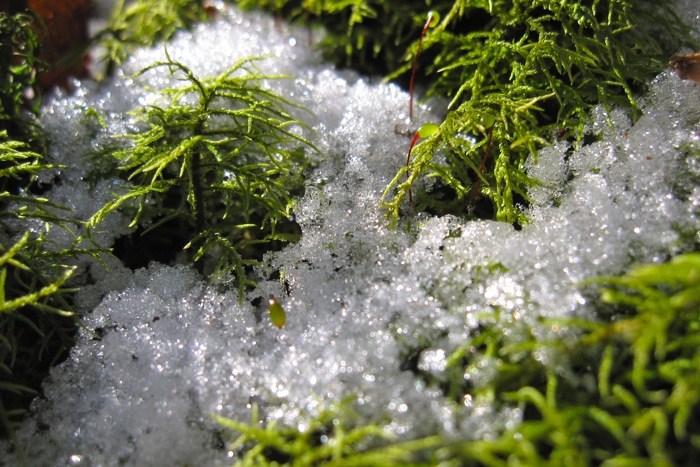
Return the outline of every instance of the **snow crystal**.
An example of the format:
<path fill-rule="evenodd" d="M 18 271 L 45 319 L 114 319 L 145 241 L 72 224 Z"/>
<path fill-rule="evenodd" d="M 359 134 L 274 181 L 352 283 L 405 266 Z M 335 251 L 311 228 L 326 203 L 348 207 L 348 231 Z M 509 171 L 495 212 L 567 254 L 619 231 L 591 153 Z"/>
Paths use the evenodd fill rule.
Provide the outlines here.
<path fill-rule="evenodd" d="M 449 354 L 466 344 L 480 322 L 498 327 L 506 340 L 517 341 L 527 332 L 545 340 L 566 330 L 542 324 L 542 317 L 587 316 L 591 311 L 579 282 L 598 275 L 619 274 L 637 262 L 658 262 L 698 244 L 700 190 L 697 186 L 699 145 L 700 87 L 667 71 L 657 78 L 643 105 L 644 116 L 634 125 L 622 110 L 595 108 L 589 131 L 598 141 L 574 150 L 563 143 L 544 149 L 528 169 L 542 184 L 531 189 L 530 222 L 519 231 L 504 223 L 420 214 L 390 230 L 379 203 L 383 190 L 404 161 L 410 139 L 396 131 L 406 125 L 408 95 L 395 86 L 374 84 L 353 73 L 333 70 L 307 47 L 303 30 L 277 30 L 271 18 L 229 8 L 216 19 L 176 36 L 167 46 L 167 53 L 205 77 L 219 74 L 240 58 L 252 55 L 270 55 L 257 64 L 267 73 L 294 75 L 295 79 L 269 80 L 268 87 L 307 108 L 297 115 L 314 129 L 307 135 L 321 151 L 293 214 L 303 233 L 299 242 L 265 257 L 258 289 L 243 297 L 210 286 L 190 268 L 153 265 L 133 273 L 117 265 L 96 276 L 98 283 L 82 292 L 83 325 L 68 361 L 53 369 L 18 436 L 25 456 L 35 465 L 209 465 L 230 462 L 226 436 L 211 418 L 212 413 L 247 422 L 254 403 L 264 418 L 296 427 L 331 402 L 356 394 L 358 409 L 368 422 L 385 423 L 386 431 L 410 437 L 439 433 L 482 439 L 521 420 L 521 410 L 507 407 L 500 412 L 467 394 L 459 407 L 416 374 L 420 371 L 441 379 Z M 86 157 L 117 144 L 108 135 L 125 133 L 136 125 L 128 111 L 160 99 L 156 91 L 175 83 L 163 68 L 130 79 L 140 69 L 166 57 L 163 45 L 135 53 L 116 76 L 101 83 L 80 82 L 72 96 L 56 95 L 45 103 L 43 122 L 49 132 L 54 160 L 66 166 L 51 194 L 75 207 L 78 218 L 87 219 L 125 182 L 110 181 L 94 188 L 84 184 L 95 164 Z M 474 363 L 464 377 L 477 387 L 489 384 L 497 363 L 486 358 Z M 280 331 L 267 319 L 264 298 L 273 293 L 287 313 L 287 324 Z M 114 214 L 99 240 L 108 244 L 127 231 L 124 219 Z M 419 108 L 418 121 L 440 121 L 439 110 Z M 566 372 L 565 363 L 543 353 L 542 361 Z M 104 128 L 86 111 L 92 108 L 106 120 Z M 689 0 L 685 7 L 699 19 L 698 4 Z M 282 272 L 287 288 L 272 278 L 275 270 Z"/>

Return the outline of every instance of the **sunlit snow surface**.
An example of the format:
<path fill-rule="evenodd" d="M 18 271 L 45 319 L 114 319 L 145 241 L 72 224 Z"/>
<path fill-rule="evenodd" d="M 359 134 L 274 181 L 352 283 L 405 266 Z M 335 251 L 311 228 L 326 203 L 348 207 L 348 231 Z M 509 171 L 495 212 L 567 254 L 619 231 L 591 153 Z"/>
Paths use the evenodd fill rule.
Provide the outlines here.
<path fill-rule="evenodd" d="M 419 216 L 391 231 L 379 205 L 381 193 L 403 163 L 410 139 L 395 130 L 406 123 L 408 95 L 393 85 L 372 84 L 352 74 L 333 70 L 308 48 L 306 31 L 278 31 L 269 17 L 228 9 L 215 19 L 179 36 L 166 46 L 171 57 L 188 65 L 200 76 L 218 75 L 239 58 L 252 55 L 273 56 L 259 64 L 264 71 L 293 75 L 295 79 L 271 81 L 268 86 L 309 109 L 297 115 L 312 126 L 316 135 L 308 135 L 322 151 L 294 213 L 303 233 L 301 241 L 267 257 L 267 274 L 280 269 L 288 283 L 289 295 L 277 280 L 265 281 L 239 305 L 237 294 L 212 289 L 190 268 L 157 265 L 132 273 L 115 265 L 96 286 L 82 293 L 83 307 L 90 309 L 69 360 L 54 369 L 18 436 L 30 465 L 207 465 L 232 462 L 211 413 L 247 421 L 254 403 L 264 418 L 304 429 L 304 422 L 324 405 L 354 394 L 365 420 L 385 423 L 388 433 L 412 437 L 436 433 L 479 439 L 519 421 L 518 409 L 496 412 L 477 400 L 457 406 L 400 364 L 413 352 L 419 369 L 440 378 L 448 354 L 469 342 L 470 333 L 480 322 L 499 327 L 506 338 L 516 340 L 526 331 L 544 339 L 565 331 L 541 325 L 540 317 L 590 316 L 591 309 L 578 282 L 593 276 L 619 274 L 638 262 L 658 262 L 698 241 L 700 84 L 680 80 L 670 71 L 660 74 L 643 102 L 644 116 L 633 126 L 623 111 L 596 109 L 590 131 L 601 139 L 567 156 L 564 144 L 544 149 L 530 173 L 544 183 L 530 193 L 535 202 L 526 213 L 533 220 L 519 232 L 503 223 Z M 66 165 L 52 199 L 72 204 L 86 220 L 121 182 L 111 181 L 93 188 L 82 182 L 91 165 L 85 154 L 110 144 L 109 135 L 126 133 L 135 125 L 128 111 L 162 99 L 151 91 L 176 84 L 163 68 L 136 78 L 123 78 L 165 57 L 162 46 L 136 53 L 112 81 L 80 84 L 75 95 L 46 100 L 43 121 L 50 133 L 56 162 Z M 273 293 L 287 310 L 287 324 L 279 331 L 252 300 Z M 465 376 L 477 385 L 488 384 L 494 365 L 484 360 Z M 114 216 L 100 238 L 107 243 L 127 231 L 125 219 Z M 700 6 L 687 0 L 683 16 L 700 24 Z M 566 362 L 543 353 L 541 360 L 566 376 Z M 417 122 L 440 121 L 439 105 L 434 113 L 425 108 L 417 112 Z M 104 130 L 85 111 L 95 108 L 108 122 Z M 87 332 L 98 329 L 102 340 Z"/>

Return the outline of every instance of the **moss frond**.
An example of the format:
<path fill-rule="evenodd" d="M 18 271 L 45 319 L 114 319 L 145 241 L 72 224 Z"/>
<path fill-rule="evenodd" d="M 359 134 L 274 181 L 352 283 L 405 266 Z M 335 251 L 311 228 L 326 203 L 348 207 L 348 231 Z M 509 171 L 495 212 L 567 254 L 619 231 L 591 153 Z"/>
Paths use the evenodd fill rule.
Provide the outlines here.
<path fill-rule="evenodd" d="M 156 230 L 163 222 L 178 219 L 191 227 L 187 247 L 194 250 L 193 259 L 200 265 L 216 251 L 218 256 L 212 271 L 217 274 L 234 267 L 241 292 L 249 283 L 244 268 L 258 263 L 252 260 L 249 249 L 283 238 L 276 230 L 277 223 L 290 217 L 293 204 L 291 192 L 299 188 L 293 173 L 299 147 L 313 149 L 313 145 L 295 131 L 305 126 L 285 110 L 291 103 L 261 86 L 263 80 L 284 77 L 264 75 L 254 66 L 259 57 L 239 60 L 217 78 L 199 79 L 186 65 L 169 59 L 154 64 L 141 71 L 139 75 L 164 67 L 182 82 L 182 86 L 168 89 L 163 92 L 170 99 L 168 107 L 151 106 L 138 112 L 145 130 L 128 136 L 133 145 L 114 154 L 126 178 L 134 184 L 90 218 L 89 225 L 94 229 L 111 211 L 132 208 L 132 224 Z"/>
<path fill-rule="evenodd" d="M 427 462 L 415 462 L 417 454 L 432 449 L 442 443 L 439 437 L 431 437 L 413 441 L 391 444 L 386 443 L 390 438 L 380 424 L 354 425 L 358 418 L 351 406 L 352 398 L 348 398 L 340 402 L 332 404 L 304 424 L 308 425 L 303 429 L 291 428 L 280 426 L 271 421 L 261 428 L 257 406 L 253 407 L 250 423 L 243 423 L 214 415 L 214 420 L 228 430 L 239 433 L 229 448 L 243 455 L 235 466 L 271 465 L 300 466 L 320 465 L 337 466 L 407 465 L 431 465 Z"/>
<path fill-rule="evenodd" d="M 74 272 L 74 267 L 38 259 L 37 251 L 43 248 L 44 237 L 32 239 L 28 231 L 12 246 L 0 245 L 0 428 L 11 435 L 17 423 L 22 420 L 25 413 L 22 408 L 35 393 L 43 374 L 67 349 L 71 343 L 74 324 L 69 297 L 74 290 L 66 287 L 66 283 Z"/>

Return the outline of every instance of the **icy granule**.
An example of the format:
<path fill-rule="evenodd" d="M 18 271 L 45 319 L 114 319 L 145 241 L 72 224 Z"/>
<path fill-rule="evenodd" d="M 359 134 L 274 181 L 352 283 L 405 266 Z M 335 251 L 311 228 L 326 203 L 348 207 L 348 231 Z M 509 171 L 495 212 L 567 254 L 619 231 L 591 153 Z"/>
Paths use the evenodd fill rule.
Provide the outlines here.
<path fill-rule="evenodd" d="M 195 273 L 183 268 L 154 267 L 150 273 L 142 271 L 135 273 L 127 292 L 113 292 L 91 313 L 84 317 L 84 327 L 69 360 L 53 370 L 44 387 L 45 399 L 36 399 L 33 409 L 38 415 L 24 426 L 18 436 L 40 436 L 41 443 L 31 445 L 27 453 L 33 465 L 67 465 L 72 456 L 79 455 L 84 465 L 115 465 L 126 462 L 133 465 L 210 465 L 220 441 L 210 428 L 211 422 L 200 409 L 191 383 L 196 377 L 194 365 L 200 344 L 197 334 L 213 327 L 224 328 L 241 333 L 251 325 L 252 314 L 237 307 L 235 296 L 207 293 Z M 245 340 L 238 335 L 237 352 L 246 352 Z"/>
<path fill-rule="evenodd" d="M 489 438 L 523 418 L 520 409 L 506 407 L 496 414 L 492 406 L 467 394 L 457 405 L 411 371 L 409 357 L 415 357 L 416 369 L 442 379 L 447 358 L 455 349 L 468 344 L 472 331 L 479 325 L 496 327 L 508 343 L 526 337 L 576 339 L 564 329 L 542 324 L 542 317 L 589 316 L 591 310 L 577 283 L 600 274 L 619 274 L 636 262 L 664 261 L 670 253 L 697 247 L 699 191 L 695 185 L 698 175 L 700 86 L 678 80 L 669 70 L 656 80 L 644 106 L 645 115 L 634 126 L 623 111 L 595 109 L 589 131 L 601 140 L 572 152 L 564 144 L 544 149 L 529 171 L 543 183 L 530 191 L 534 201 L 526 213 L 533 220 L 520 231 L 504 223 L 418 215 L 391 231 L 379 206 L 381 192 L 403 163 L 411 137 L 402 136 L 409 96 L 393 85 L 374 85 L 352 73 L 331 70 L 306 48 L 303 31 L 277 31 L 271 18 L 230 8 L 219 18 L 180 35 L 167 45 L 171 58 L 185 62 L 200 76 L 218 75 L 242 56 L 264 54 L 275 56 L 257 64 L 267 73 L 288 73 L 296 79 L 270 80 L 267 86 L 309 109 L 297 114 L 314 128 L 308 135 L 324 155 L 312 155 L 315 165 L 294 214 L 303 232 L 300 242 L 267 256 L 261 275 L 282 272 L 290 294 L 278 280 L 264 281 L 239 304 L 237 294 L 208 287 L 190 268 L 153 265 L 132 274 L 116 265 L 81 295 L 82 307 L 90 309 L 69 360 L 54 369 L 18 438 L 30 462 L 39 465 L 82 463 L 86 465 L 211 465 L 228 461 L 224 437 L 209 416 L 214 413 L 247 422 L 253 404 L 259 405 L 263 418 L 299 427 L 325 405 L 355 394 L 358 410 L 368 422 L 384 423 L 387 431 L 406 438 L 442 432 L 465 439 Z M 87 154 L 114 144 L 109 135 L 132 131 L 135 123 L 127 111 L 161 99 L 153 90 L 176 84 L 163 67 L 133 79 L 124 77 L 165 57 L 162 46 L 136 53 L 118 76 L 99 85 L 79 83 L 74 97 L 57 96 L 46 104 L 44 122 L 50 133 L 55 161 L 67 165 L 55 191 L 76 206 L 76 216 L 85 219 L 119 186 L 87 187 L 83 180 L 94 166 L 86 160 Z M 472 363 L 465 376 L 475 387 L 488 386 L 497 369 L 498 359 L 483 358 Z M 287 311 L 287 324 L 279 331 L 270 321 L 263 303 L 271 292 Z M 564 356 L 543 352 L 535 357 L 570 378 Z M 124 233 L 124 220 L 114 216 L 102 239 L 106 241 Z M 428 109 L 419 109 L 416 123 L 441 120 Z M 85 111 L 95 108 L 107 122 L 104 130 Z"/>
<path fill-rule="evenodd" d="M 539 184 L 531 188 L 529 194 L 532 206 L 547 206 L 557 202 L 558 198 L 562 195 L 562 189 L 567 176 L 567 164 L 562 156 L 568 149 L 568 143 L 558 143 L 560 144 L 544 148 L 538 152 L 537 162 L 531 159 L 527 162 L 526 168 L 529 176 L 537 180 Z"/>

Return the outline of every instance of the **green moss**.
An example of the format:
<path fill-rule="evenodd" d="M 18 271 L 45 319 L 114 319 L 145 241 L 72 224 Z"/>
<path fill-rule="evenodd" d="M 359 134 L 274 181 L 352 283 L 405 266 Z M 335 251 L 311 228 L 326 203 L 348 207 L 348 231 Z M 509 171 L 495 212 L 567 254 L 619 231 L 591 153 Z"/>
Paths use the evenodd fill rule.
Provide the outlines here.
<path fill-rule="evenodd" d="M 556 134 L 580 145 L 588 110 L 594 105 L 622 105 L 638 113 L 635 96 L 663 66 L 667 54 L 685 43 L 688 33 L 664 0 L 516 1 L 395 2 L 360 0 L 326 2 L 281 0 L 237 3 L 267 6 L 287 17 L 327 25 L 330 32 L 322 45 L 348 66 L 406 81 L 428 8 L 438 11 L 444 20 L 425 37 L 418 77 L 430 94 L 452 102 L 438 132 L 416 147 L 411 165 L 399 172 L 384 194 L 389 217 L 396 222 L 414 183 L 424 176 L 436 176 L 453 201 L 440 201 L 435 193 L 418 193 L 416 208 L 461 213 L 470 211 L 468 199 L 481 179 L 480 193 L 492 201 L 496 218 L 510 222 L 526 222 L 516 203 L 527 202 L 526 189 L 534 183 L 523 170 L 523 164 Z M 373 465 L 384 464 L 504 465 L 673 464 L 699 457 L 698 402 L 700 395 L 700 361 L 697 356 L 700 300 L 700 256 L 687 254 L 666 265 L 642 267 L 622 277 L 599 280 L 603 300 L 613 308 L 601 308 L 601 322 L 555 322 L 580 334 L 577 340 L 540 342 L 528 335 L 515 344 L 505 340 L 496 328 L 484 327 L 469 345 L 451 354 L 443 379 L 428 379 L 456 402 L 468 396 L 487 400 L 496 407 L 521 407 L 525 421 L 494 439 L 466 442 L 434 437 L 399 444 L 386 438 L 379 424 L 364 425 L 347 404 L 338 404 L 311 421 L 304 431 L 269 424 L 261 429 L 255 414 L 250 425 L 217 419 L 226 427 L 242 434 L 234 446 L 249 463 Z M 93 217 L 93 228 L 113 209 L 128 210 L 135 225 L 155 231 L 174 218 L 185 228 L 194 261 L 211 262 L 213 273 L 234 266 L 240 292 L 250 283 L 246 270 L 257 263 L 252 251 L 295 236 L 279 229 L 292 208 L 292 193 L 301 187 L 300 167 L 310 144 L 287 129 L 300 123 L 283 110 L 288 102 L 256 85 L 263 77 L 251 62 L 241 61 L 225 74 L 210 80 L 199 79 L 183 64 L 169 60 L 148 68 L 165 67 L 182 79 L 183 86 L 168 90 L 170 105 L 142 109 L 143 131 L 129 136 L 134 145 L 115 153 L 115 162 L 134 185 Z M 0 16 L 2 103 L 0 151 L 3 213 L 0 253 L 0 420 L 7 431 L 21 419 L 21 402 L 71 341 L 70 290 L 64 287 L 72 271 L 65 260 L 79 250 L 51 251 L 44 235 L 17 235 L 17 220 L 42 219 L 50 229 L 67 226 L 49 201 L 31 195 L 34 175 L 47 168 L 34 142 L 40 138 L 31 116 L 39 102 L 26 97 L 32 87 L 38 44 L 27 16 Z M 201 1 L 140 1 L 119 3 L 107 29 L 98 37 L 108 51 L 109 68 L 123 61 L 133 47 L 153 44 L 207 17 Z M 594 384 L 556 374 L 538 358 L 543 350 L 560 354 L 574 372 L 585 374 Z M 481 359 L 498 361 L 493 377 L 477 386 L 464 381 L 464 374 Z M 487 159 L 485 154 L 491 132 L 494 141 Z"/>
<path fill-rule="evenodd" d="M 428 78 L 429 94 L 449 98 L 448 114 L 440 126 L 440 132 L 415 148 L 412 165 L 400 171 L 385 192 L 389 217 L 396 222 L 406 194 L 418 178 L 438 177 L 461 203 L 463 213 L 473 208 L 464 196 L 477 189 L 492 202 L 496 219 L 520 224 L 526 220 L 517 204 L 527 202 L 527 189 L 535 183 L 522 169 L 529 156 L 536 160 L 538 149 L 556 137 L 565 136 L 577 144 L 582 140 L 589 110 L 595 105 L 628 107 L 635 116 L 639 114 L 635 96 L 653 76 L 663 69 L 668 53 L 687 43 L 689 35 L 667 3 L 638 0 L 616 0 L 564 2 L 539 0 L 526 2 L 498 1 L 457 1 L 443 16 L 441 23 L 429 31 L 423 43 L 424 52 L 434 55 Z M 478 168 L 485 158 L 486 134 L 492 126 L 494 142 L 483 175 Z M 470 31 L 457 33 L 454 23 L 470 23 Z M 407 62 L 393 77 L 407 72 L 411 65 Z M 438 162 L 437 154 L 446 155 L 446 163 Z M 401 175 L 410 170 L 409 179 L 404 182 Z"/>
<path fill-rule="evenodd" d="M 432 8 L 425 0 L 391 1 L 361 0 L 338 0 L 334 1 L 320 0 L 236 0 L 232 2 L 246 9 L 257 8 L 264 8 L 289 21 L 310 27 L 309 39 L 313 39 L 312 30 L 317 25 L 321 25 L 325 30 L 322 36 L 320 45 L 326 59 L 344 67 L 351 67 L 364 73 L 376 75 L 385 75 L 395 70 L 402 62 L 405 51 L 412 41 L 416 40 L 425 21 L 422 15 Z M 444 6 L 447 2 L 438 2 Z"/>
<path fill-rule="evenodd" d="M 275 241 L 287 241 L 297 239 L 292 231 L 278 230 L 278 224 L 290 218 L 293 202 L 291 193 L 301 188 L 300 170 L 304 148 L 313 148 L 310 142 L 294 132 L 305 125 L 286 113 L 285 107 L 291 104 L 260 85 L 263 80 L 283 77 L 264 75 L 255 68 L 255 58 L 240 60 L 217 78 L 199 80 L 186 65 L 168 59 L 141 70 L 140 75 L 156 68 L 166 68 L 186 84 L 164 91 L 171 99 L 165 108 L 153 106 L 137 111 L 145 126 L 143 130 L 127 137 L 134 142 L 126 149 L 112 153 L 120 169 L 132 183 L 123 193 L 118 195 L 91 218 L 89 225 L 94 228 L 111 212 L 119 209 L 131 211 L 132 226 L 142 226 L 150 232 L 174 221 L 184 225 L 187 242 L 186 249 L 194 250 L 193 259 L 206 272 L 221 278 L 231 267 L 235 270 L 241 301 L 246 286 L 251 285 L 246 269 L 259 264 L 260 251 Z M 205 265 L 214 261 L 213 270 Z"/>
<path fill-rule="evenodd" d="M 420 454 L 437 446 L 440 441 L 439 437 L 434 437 L 388 445 L 379 441 L 391 438 L 379 424 L 370 424 L 358 425 L 360 418 L 351 408 L 352 399 L 347 399 L 339 403 L 332 404 L 318 415 L 305 422 L 306 427 L 302 429 L 280 427 L 272 421 L 261 427 L 257 406 L 253 408 L 250 424 L 237 422 L 223 417 L 214 417 L 216 421 L 228 430 L 238 433 L 237 438 L 227 447 L 242 456 L 236 466 L 274 465 L 295 466 L 303 467 L 320 465 L 329 466 L 383 466 L 414 465 L 431 465 L 415 461 Z"/>
<path fill-rule="evenodd" d="M 69 264 L 74 256 L 85 254 L 98 255 L 98 249 L 92 251 L 74 246 L 59 250 L 47 239 L 51 229 L 64 229 L 70 232 L 77 222 L 67 220 L 60 214 L 66 210 L 53 204 L 48 200 L 34 195 L 32 184 L 37 174 L 52 167 L 43 163 L 42 155 L 30 150 L 28 144 L 7 138 L 7 132 L 0 132 L 0 202 L 2 206 L 0 213 L 0 432 L 11 435 L 14 427 L 23 417 L 24 410 L 53 363 L 65 356 L 71 345 L 76 323 L 72 313 L 72 296 L 75 290 L 65 286 L 75 269 Z M 37 222 L 44 225 L 43 231 L 36 232 Z"/>
<path fill-rule="evenodd" d="M 125 0 L 121 0 L 116 3 L 106 28 L 97 34 L 93 40 L 102 46 L 106 48 L 106 69 L 108 74 L 125 60 L 130 52 L 139 47 L 147 47 L 167 40 L 179 30 L 187 29 L 196 23 L 206 19 L 206 10 L 201 0 L 138 0 L 127 3 Z"/>
<path fill-rule="evenodd" d="M 582 335 L 574 344 L 552 342 L 544 344 L 557 347 L 572 361 L 584 364 L 578 368 L 595 376 L 596 387 L 574 386 L 565 378 L 539 367 L 546 380 L 506 392 L 496 391 L 496 400 L 509 404 L 518 404 L 527 416 L 520 426 L 505 432 L 497 440 L 453 445 L 455 457 L 466 461 L 494 465 L 517 462 L 523 465 L 588 465 L 602 463 L 606 465 L 683 465 L 700 455 L 699 444 L 700 426 L 696 422 L 700 406 L 700 354 L 697 346 L 700 323 L 700 253 L 678 256 L 667 264 L 640 266 L 619 278 L 604 278 L 590 282 L 600 284 L 602 301 L 615 307 L 610 313 L 610 321 L 566 323 L 580 328 Z M 499 353 L 501 359 L 509 353 L 504 347 Z"/>
<path fill-rule="evenodd" d="M 0 11 L 0 131 L 5 131 L 10 138 L 31 143 L 34 149 L 40 150 L 43 146 L 43 138 L 36 122 L 33 117 L 37 114 L 40 101 L 37 95 L 36 74 L 46 66 L 39 58 L 41 43 L 35 31 L 38 22 L 32 16 L 25 14 L 9 15 Z"/>
<path fill-rule="evenodd" d="M 74 270 L 65 264 L 66 257 L 45 247 L 45 234 L 30 235 L 28 221 L 39 219 L 45 221 L 47 233 L 50 227 L 59 228 L 66 225 L 55 214 L 55 207 L 47 200 L 33 195 L 35 176 L 49 167 L 42 161 L 45 148 L 43 135 L 34 117 L 38 112 L 39 98 L 36 94 L 35 79 L 37 73 L 43 65 L 39 57 L 40 42 L 34 28 L 36 23 L 33 17 L 23 14 L 11 16 L 0 12 L 0 146 L 0 436 L 12 436 L 14 428 L 23 418 L 25 409 L 38 388 L 51 362 L 60 357 L 70 343 L 74 321 L 65 316 L 70 311 L 69 292 L 63 287 Z"/>
<path fill-rule="evenodd" d="M 438 133 L 415 148 L 411 165 L 399 171 L 384 194 L 388 217 L 395 223 L 404 208 L 443 213 L 466 214 L 474 211 L 474 201 L 479 193 L 492 202 L 487 216 L 519 225 L 526 221 L 519 206 L 528 203 L 527 189 L 535 183 L 524 171 L 524 162 L 552 139 L 565 137 L 576 144 L 581 143 L 590 108 L 595 105 L 628 107 L 635 116 L 640 113 L 634 96 L 645 88 L 647 82 L 664 68 L 668 55 L 690 42 L 689 32 L 666 0 L 535 1 L 489 0 L 425 1 L 397 2 L 377 0 L 326 1 L 276 0 L 257 2 L 240 0 L 241 6 L 269 8 L 285 17 L 324 24 L 329 34 L 321 45 L 336 62 L 407 83 L 429 9 L 443 18 L 437 26 L 428 30 L 422 43 L 423 55 L 418 61 L 419 81 L 431 96 L 449 99 L 448 111 Z M 431 176 L 442 182 L 430 193 L 417 194 L 415 203 L 405 203 L 416 181 Z M 485 154 L 489 130 L 493 126 L 493 143 L 489 155 Z"/>

